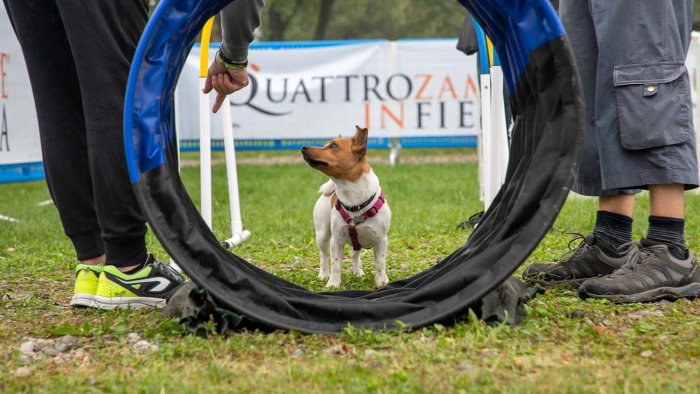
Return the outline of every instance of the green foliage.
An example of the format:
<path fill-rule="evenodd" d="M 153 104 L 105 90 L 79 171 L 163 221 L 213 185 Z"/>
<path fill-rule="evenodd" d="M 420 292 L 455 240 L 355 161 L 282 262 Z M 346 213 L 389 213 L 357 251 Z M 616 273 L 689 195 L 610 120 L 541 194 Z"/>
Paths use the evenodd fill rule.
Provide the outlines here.
<path fill-rule="evenodd" d="M 335 2 L 328 23 L 327 32 L 323 39 L 358 39 L 381 38 L 392 39 L 418 37 L 456 37 L 459 33 L 467 11 L 456 1 L 412 0 L 384 0 L 380 1 L 364 0 L 357 0 L 350 2 Z M 299 1 L 279 0 L 267 0 L 262 28 L 264 40 L 312 40 L 320 9 L 319 4 L 321 0 L 303 0 Z M 282 27 L 284 31 L 283 36 L 272 34 L 278 29 L 280 20 L 288 21 L 286 26 Z"/>
<path fill-rule="evenodd" d="M 367 0 L 355 0 L 351 2 L 332 0 L 266 0 L 263 15 L 261 29 L 263 41 L 278 41 L 328 39 L 389 39 L 427 37 L 457 37 L 467 12 L 456 0 L 383 0 L 379 1 Z M 221 40 L 220 29 L 217 21 L 212 34 L 212 41 Z M 158 2 L 151 0 L 151 10 Z"/>

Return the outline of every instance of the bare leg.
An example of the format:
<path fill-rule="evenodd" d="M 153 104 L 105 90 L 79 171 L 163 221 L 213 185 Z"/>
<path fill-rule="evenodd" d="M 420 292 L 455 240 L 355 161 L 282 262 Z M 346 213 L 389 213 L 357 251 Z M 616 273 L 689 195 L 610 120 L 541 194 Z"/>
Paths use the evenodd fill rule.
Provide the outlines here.
<path fill-rule="evenodd" d="M 668 217 L 681 219 L 684 218 L 684 185 L 680 184 L 666 184 L 662 185 L 649 185 L 650 195 L 650 207 L 652 216 Z"/>
<path fill-rule="evenodd" d="M 93 258 L 85 260 L 80 261 L 81 264 L 92 265 L 101 265 L 105 263 L 105 256 L 103 253 L 103 255 Z"/>
<path fill-rule="evenodd" d="M 599 210 L 618 214 L 627 216 L 631 218 L 633 214 L 634 200 L 634 195 L 618 195 L 616 196 L 599 197 Z"/>

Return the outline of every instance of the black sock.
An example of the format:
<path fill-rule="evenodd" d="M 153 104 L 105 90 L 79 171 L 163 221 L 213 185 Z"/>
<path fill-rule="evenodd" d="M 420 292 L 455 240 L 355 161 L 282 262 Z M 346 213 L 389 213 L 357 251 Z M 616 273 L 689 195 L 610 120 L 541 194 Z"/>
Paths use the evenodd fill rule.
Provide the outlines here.
<path fill-rule="evenodd" d="M 676 258 L 684 260 L 687 256 L 687 249 L 685 244 L 684 229 L 684 219 L 655 216 L 649 216 L 649 225 L 647 239 L 655 243 L 659 243 L 666 244 L 669 248 L 670 253 Z"/>
<path fill-rule="evenodd" d="M 595 244 L 599 246 L 605 252 L 610 255 L 617 255 L 617 249 L 622 245 L 632 241 L 632 231 L 633 219 L 627 216 L 615 213 L 599 210 L 597 214 L 594 232 L 596 236 Z"/>

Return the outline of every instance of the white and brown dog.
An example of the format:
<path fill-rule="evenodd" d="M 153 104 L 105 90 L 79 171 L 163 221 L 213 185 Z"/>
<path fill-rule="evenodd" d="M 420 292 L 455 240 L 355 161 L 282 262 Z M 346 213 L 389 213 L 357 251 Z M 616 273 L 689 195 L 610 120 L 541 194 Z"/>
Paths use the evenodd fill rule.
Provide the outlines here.
<path fill-rule="evenodd" d="M 319 279 L 329 279 L 325 287 L 332 288 L 340 287 L 341 279 L 341 267 L 344 245 L 349 244 L 353 247 L 352 258 L 352 272 L 359 276 L 364 275 L 360 261 L 361 250 L 374 248 L 375 264 L 375 283 L 377 287 L 384 287 L 389 281 L 386 271 L 386 262 L 388 246 L 388 235 L 391 219 L 391 212 L 380 187 L 379 180 L 367 162 L 366 156 L 368 129 L 357 126 L 354 138 L 335 138 L 322 147 L 302 147 L 303 158 L 311 167 L 328 175 L 331 179 L 320 187 L 321 195 L 314 206 L 314 220 L 317 244 L 320 250 L 320 266 Z M 329 244 L 330 246 L 330 271 L 329 268 Z"/>

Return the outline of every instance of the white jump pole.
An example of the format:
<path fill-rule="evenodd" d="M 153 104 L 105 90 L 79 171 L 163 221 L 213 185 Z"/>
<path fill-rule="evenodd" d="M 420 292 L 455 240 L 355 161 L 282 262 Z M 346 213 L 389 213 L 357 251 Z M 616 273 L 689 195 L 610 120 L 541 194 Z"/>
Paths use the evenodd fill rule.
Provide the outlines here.
<path fill-rule="evenodd" d="M 481 129 L 479 135 L 480 139 L 478 143 L 479 151 L 479 160 L 480 164 L 479 169 L 480 193 L 481 199 L 484 204 L 484 208 L 487 209 L 493 198 L 491 191 L 490 179 L 489 175 L 491 171 L 491 158 L 489 154 L 489 149 L 492 144 L 491 122 L 492 118 L 491 113 L 491 82 L 490 75 L 483 73 L 480 77 L 480 99 L 481 121 Z"/>
<path fill-rule="evenodd" d="M 175 140 L 177 152 L 178 168 L 178 173 L 180 173 L 181 168 L 180 145 L 178 130 L 180 130 L 180 116 L 178 100 L 178 88 L 176 87 L 174 91 L 173 103 L 174 107 L 175 135 Z M 176 262 L 170 257 L 170 266 L 180 273 L 182 270 Z"/>
<path fill-rule="evenodd" d="M 497 65 L 497 58 L 492 45 L 479 26 L 475 24 L 477 39 L 479 43 L 480 65 L 480 93 L 481 131 L 478 145 L 479 153 L 480 196 L 484 204 L 484 208 L 488 209 L 505 181 L 509 154 L 509 148 L 503 91 L 504 78 L 501 67 Z"/>
<path fill-rule="evenodd" d="M 199 117 L 200 139 L 199 138 L 200 147 L 200 214 L 208 226 L 212 229 L 212 197 L 211 174 L 211 122 L 209 112 L 209 106 L 210 104 L 209 95 L 201 94 L 199 100 Z M 203 90 L 205 78 L 200 78 L 200 86 Z"/>
<path fill-rule="evenodd" d="M 199 98 L 200 160 L 200 213 L 203 219 L 210 229 L 213 229 L 212 210 L 211 162 L 211 130 L 210 107 L 210 95 L 200 94 Z M 210 18 L 205 25 L 202 34 L 200 45 L 200 89 L 203 90 L 208 73 L 209 57 L 209 47 L 211 32 L 213 26 L 214 18 Z"/>
<path fill-rule="evenodd" d="M 176 85 L 173 99 L 175 130 L 175 140 L 177 152 L 178 172 L 179 174 L 181 170 L 181 154 L 180 147 L 179 132 L 181 124 L 180 112 L 179 107 L 178 99 L 179 95 L 179 90 Z"/>
<path fill-rule="evenodd" d="M 234 138 L 230 102 L 228 96 L 224 101 L 221 110 L 222 112 L 223 132 L 226 168 L 231 222 L 231 237 L 222 243 L 224 247 L 228 249 L 239 245 L 251 235 L 250 231 L 243 229 L 241 214 L 238 183 Z"/>
<path fill-rule="evenodd" d="M 481 75 L 481 119 L 482 125 L 480 145 L 480 171 L 481 195 L 485 210 L 488 209 L 504 182 L 507 170 L 509 152 L 503 91 L 503 74 L 500 66 L 492 66 L 489 74 Z"/>
<path fill-rule="evenodd" d="M 490 160 L 490 173 L 488 174 L 490 187 L 488 204 L 490 204 L 500 190 L 505 181 L 508 163 L 509 153 L 509 146 L 506 121 L 504 98 L 504 80 L 501 66 L 493 66 L 490 71 L 491 81 L 491 104 L 490 108 L 491 114 L 490 130 L 491 136 L 490 140 L 491 144 L 488 153 Z"/>

